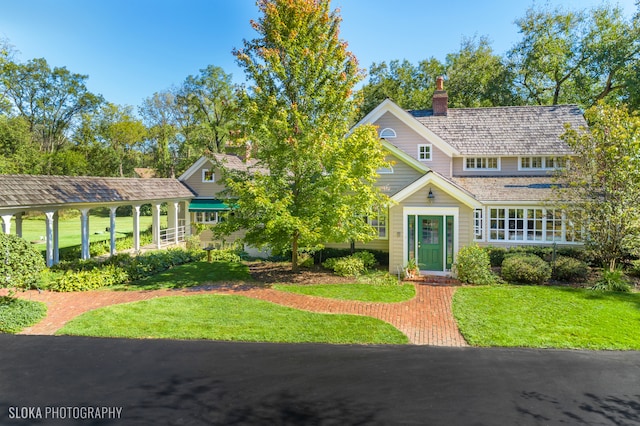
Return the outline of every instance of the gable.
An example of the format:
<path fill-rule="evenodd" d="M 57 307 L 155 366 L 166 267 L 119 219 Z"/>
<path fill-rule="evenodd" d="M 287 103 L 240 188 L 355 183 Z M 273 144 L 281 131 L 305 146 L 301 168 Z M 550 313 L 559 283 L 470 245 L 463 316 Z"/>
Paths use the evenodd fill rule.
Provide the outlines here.
<path fill-rule="evenodd" d="M 225 189 L 225 187 L 221 182 L 222 175 L 220 171 L 209 158 L 203 156 L 198 160 L 186 171 L 181 175 L 178 179 L 195 193 L 197 197 L 202 197 L 213 198 L 217 197 L 219 193 Z M 203 171 L 213 172 L 213 182 L 208 182 L 203 180 Z"/>
<path fill-rule="evenodd" d="M 413 132 L 416 137 L 415 144 L 428 143 L 432 144 L 448 157 L 459 154 L 456 149 L 431 130 L 422 124 L 406 111 L 389 99 L 387 99 L 379 105 L 362 119 L 354 127 L 360 126 L 364 124 L 371 124 L 379 126 L 381 130 L 388 128 L 394 128 L 389 125 L 382 125 L 378 121 L 387 114 L 394 117 L 398 120 L 394 123 L 401 123 Z M 394 129 L 397 135 L 399 129 Z M 387 116 L 386 120 L 390 119 Z"/>

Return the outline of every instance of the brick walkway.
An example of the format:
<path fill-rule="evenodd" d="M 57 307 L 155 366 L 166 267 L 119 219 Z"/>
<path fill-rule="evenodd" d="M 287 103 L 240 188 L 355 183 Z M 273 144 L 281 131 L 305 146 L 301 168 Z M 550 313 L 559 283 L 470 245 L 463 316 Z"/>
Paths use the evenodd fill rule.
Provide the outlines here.
<path fill-rule="evenodd" d="M 39 323 L 24 330 L 21 334 L 44 335 L 51 335 L 68 321 L 81 313 L 101 307 L 116 304 L 150 299 L 158 297 L 203 294 L 236 294 L 272 302 L 281 305 L 314 312 L 341 314 L 353 314 L 374 317 L 390 323 L 408 336 L 410 343 L 418 345 L 451 346 L 466 346 L 466 342 L 459 332 L 451 311 L 451 300 L 456 287 L 416 284 L 416 297 L 410 301 L 397 303 L 375 303 L 337 300 L 300 295 L 264 288 L 235 288 L 213 287 L 204 289 L 135 291 L 99 291 L 64 293 L 28 291 L 20 294 L 21 298 L 44 302 L 48 307 L 47 316 Z"/>

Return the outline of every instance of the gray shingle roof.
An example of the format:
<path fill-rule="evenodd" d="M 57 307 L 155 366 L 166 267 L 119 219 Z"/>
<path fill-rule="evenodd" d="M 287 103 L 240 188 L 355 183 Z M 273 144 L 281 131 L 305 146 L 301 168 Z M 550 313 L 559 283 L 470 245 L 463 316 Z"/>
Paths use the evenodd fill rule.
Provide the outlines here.
<path fill-rule="evenodd" d="M 55 176 L 12 175 L 0 175 L 0 208 L 4 207 L 39 206 L 78 203 L 127 202 L 192 198 L 194 194 L 176 179 L 163 179 L 159 178 L 147 179 L 125 178 L 83 177 Z"/>
<path fill-rule="evenodd" d="M 213 154 L 212 156 L 214 160 L 218 163 L 222 165 L 228 170 L 247 172 L 260 172 L 263 174 L 267 174 L 267 169 L 258 165 L 258 160 L 254 159 L 250 159 L 246 162 L 241 158 L 234 154 Z"/>
<path fill-rule="evenodd" d="M 567 144 L 560 139 L 560 135 L 565 132 L 564 123 L 569 123 L 576 129 L 586 125 L 582 111 L 576 105 L 561 105 L 557 106 L 518 106 L 483 108 L 453 108 L 448 110 L 447 116 L 434 116 L 432 110 L 409 111 L 416 119 L 464 155 L 526 155 L 543 154 L 564 155 L 571 154 L 571 150 Z"/>
<path fill-rule="evenodd" d="M 551 177 L 512 177 L 454 177 L 450 179 L 452 181 L 474 195 L 480 202 L 534 201 L 537 202 L 552 201 L 553 197 L 553 182 Z"/>

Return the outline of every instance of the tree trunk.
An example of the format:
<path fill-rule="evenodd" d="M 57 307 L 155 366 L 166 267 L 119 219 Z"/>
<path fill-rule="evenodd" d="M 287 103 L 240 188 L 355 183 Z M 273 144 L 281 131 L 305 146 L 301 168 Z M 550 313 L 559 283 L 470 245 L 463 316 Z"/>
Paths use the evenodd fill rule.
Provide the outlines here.
<path fill-rule="evenodd" d="M 299 235 L 297 231 L 293 234 L 292 243 L 292 271 L 295 272 L 299 272 L 298 259 L 298 239 Z"/>

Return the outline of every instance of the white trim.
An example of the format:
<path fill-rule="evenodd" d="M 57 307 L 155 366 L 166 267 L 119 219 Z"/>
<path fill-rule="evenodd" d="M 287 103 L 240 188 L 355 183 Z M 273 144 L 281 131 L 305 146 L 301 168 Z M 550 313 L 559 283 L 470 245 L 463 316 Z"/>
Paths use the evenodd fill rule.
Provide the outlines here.
<path fill-rule="evenodd" d="M 485 241 L 486 233 L 486 211 L 485 207 L 482 207 L 473 209 L 473 241 L 477 242 L 481 242 Z M 476 238 L 476 223 L 477 219 L 476 215 L 476 211 L 480 211 L 481 215 L 480 220 L 480 238 Z"/>
<path fill-rule="evenodd" d="M 403 207 L 403 224 L 402 239 L 403 249 L 402 266 L 404 267 L 407 261 L 408 255 L 408 237 L 407 233 L 408 227 L 408 215 L 423 216 L 443 216 L 443 240 L 446 240 L 446 216 L 453 216 L 454 220 L 454 232 L 453 251 L 454 263 L 459 249 L 459 237 L 460 233 L 459 218 L 459 207 Z M 449 275 L 450 271 L 446 271 L 446 245 L 443 244 L 443 271 L 423 271 L 436 276 L 439 272 L 443 275 Z M 415 239 L 417 243 L 417 236 Z"/>
<path fill-rule="evenodd" d="M 464 156 L 463 159 L 463 171 L 473 171 L 477 172 L 492 171 L 501 171 L 501 157 L 489 156 Z M 473 168 L 467 168 L 467 159 L 482 159 L 480 158 L 492 159 L 496 158 L 497 162 L 497 168 L 481 168 L 477 167 Z"/>
<path fill-rule="evenodd" d="M 451 183 L 432 172 L 425 175 L 404 188 L 391 197 L 392 200 L 399 203 L 427 185 L 432 184 L 439 188 L 462 203 L 472 208 L 478 208 L 482 207 L 482 204 L 472 196 L 468 194 Z"/>
<path fill-rule="evenodd" d="M 406 111 L 389 99 L 386 99 L 375 108 L 355 125 L 352 129 L 356 128 L 364 124 L 373 124 L 387 112 L 391 113 L 426 140 L 434 144 L 439 149 L 450 157 L 461 154 L 455 148 L 438 136 Z"/>
<path fill-rule="evenodd" d="M 209 158 L 205 157 L 207 156 L 202 156 L 178 178 L 178 180 L 183 181 L 187 180 L 188 179 L 198 170 L 208 162 L 210 162 Z"/>
<path fill-rule="evenodd" d="M 431 169 L 425 165 L 424 162 L 420 162 L 415 158 L 409 155 L 405 152 L 382 138 L 381 142 L 383 147 L 393 155 L 417 171 L 424 173 L 428 172 Z"/>
<path fill-rule="evenodd" d="M 212 183 L 216 182 L 215 171 L 214 171 L 211 169 L 202 169 L 202 176 L 201 174 L 202 179 L 202 183 Z M 209 180 L 205 179 L 205 176 L 207 172 L 211 172 L 211 179 Z"/>
<path fill-rule="evenodd" d="M 395 138 L 398 136 L 397 135 L 394 129 L 390 128 L 384 128 L 384 129 L 380 131 L 379 136 L 381 138 Z M 385 135 L 385 132 L 389 133 Z"/>

